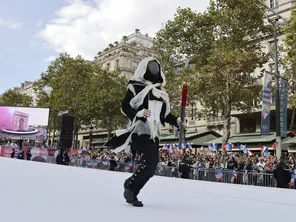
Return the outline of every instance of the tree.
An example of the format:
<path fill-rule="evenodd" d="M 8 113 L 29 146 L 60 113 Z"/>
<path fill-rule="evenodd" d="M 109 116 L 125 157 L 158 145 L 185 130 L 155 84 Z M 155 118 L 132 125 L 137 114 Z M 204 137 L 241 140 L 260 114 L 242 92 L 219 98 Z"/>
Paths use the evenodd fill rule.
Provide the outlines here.
<path fill-rule="evenodd" d="M 230 130 L 231 110 L 250 112 L 261 99 L 260 95 L 262 87 L 260 83 L 261 75 L 254 75 L 254 70 L 262 67 L 267 62 L 267 58 L 265 54 L 261 49 L 260 41 L 262 37 L 268 35 L 270 31 L 270 27 L 265 25 L 262 12 L 253 4 L 252 0 L 223 0 L 217 1 L 211 0 L 208 10 L 203 13 L 198 14 L 189 8 L 182 9 L 178 8 L 173 20 L 167 22 L 164 28 L 157 33 L 155 47 L 170 59 L 179 61 L 186 58 L 189 59 L 192 66 L 186 70 L 183 80 L 189 83 L 191 99 L 197 99 L 204 107 L 203 111 L 205 116 L 216 116 L 220 114 L 224 118 L 223 135 L 223 143 L 226 144 L 230 136 Z"/>
<path fill-rule="evenodd" d="M 28 95 L 24 94 L 21 93 L 15 90 L 9 89 L 1 95 L 0 96 L 0 105 L 3 106 L 4 106 L 29 107 L 32 105 L 32 97 Z"/>
<path fill-rule="evenodd" d="M 91 125 L 98 127 L 104 128 L 108 130 L 108 136 L 110 137 L 112 131 L 120 127 L 125 123 L 125 119 L 120 112 L 121 103 L 126 89 L 126 79 L 117 72 L 111 72 L 95 63 L 89 63 L 79 56 L 75 58 L 73 58 L 66 54 L 61 54 L 59 58 L 52 62 L 45 72 L 41 74 L 41 78 L 33 84 L 38 95 L 38 99 L 37 103 L 39 107 L 50 107 L 50 125 L 54 132 L 57 125 L 57 115 L 60 110 L 67 110 L 75 117 L 74 132 L 77 140 L 79 130 L 83 127 Z M 51 87 L 51 93 L 47 94 L 44 87 Z"/>
<path fill-rule="evenodd" d="M 35 82 L 34 81 L 33 87 L 37 95 L 37 107 L 42 108 L 50 108 L 48 124 L 48 129 L 49 137 L 50 139 L 53 135 L 52 140 L 54 143 L 56 133 L 58 128 L 58 113 L 59 111 L 57 105 L 59 104 L 56 104 L 52 94 L 48 93 L 44 90 L 48 85 L 44 82 L 42 80 L 44 79 L 41 79 Z M 52 136 L 51 134 L 52 131 Z"/>
<path fill-rule="evenodd" d="M 69 113 L 75 117 L 74 129 L 76 138 L 77 140 L 79 128 L 84 124 L 89 124 L 94 117 L 91 108 L 91 96 L 89 98 L 88 87 L 91 83 L 91 78 L 93 74 L 92 65 L 79 56 L 75 58 L 73 58 L 66 54 L 60 54 L 60 57 L 58 58 L 49 65 L 45 73 L 41 73 L 41 78 L 35 84 L 36 88 L 39 93 L 39 99 L 38 101 L 39 105 L 48 105 L 51 109 L 52 124 L 54 125 L 57 119 L 56 116 L 59 110 L 69 110 Z M 47 97 L 43 91 L 44 87 L 51 87 L 51 94 Z"/>
<path fill-rule="evenodd" d="M 296 11 L 292 11 L 288 24 L 284 29 L 285 38 L 283 40 L 282 50 L 285 52 L 285 56 L 280 60 L 285 70 L 284 76 L 288 79 L 288 88 L 290 96 L 289 97 L 288 102 L 289 100 L 289 105 L 292 110 L 292 116 L 290 124 L 289 130 L 292 130 L 294 125 L 296 106 L 296 30 Z"/>
<path fill-rule="evenodd" d="M 121 112 L 121 103 L 124 97 L 126 90 L 126 77 L 121 75 L 118 71 L 112 72 L 108 70 L 103 68 L 97 64 L 93 64 L 94 75 L 92 78 L 91 83 L 89 87 L 89 92 L 92 92 L 91 99 L 92 97 L 92 104 L 96 106 L 93 108 L 94 120 L 97 126 L 108 130 L 108 140 L 110 137 L 112 131 L 119 128 L 124 126 L 127 122 L 126 119 Z"/>
<path fill-rule="evenodd" d="M 186 78 L 185 73 L 181 71 L 184 70 L 185 66 L 184 62 L 179 62 L 171 58 L 171 53 L 170 49 L 166 50 L 162 49 L 164 48 L 159 47 L 159 42 L 157 42 L 153 45 L 152 49 L 156 57 L 159 61 L 162 67 L 166 80 L 166 84 L 165 89 L 169 96 L 172 113 L 179 113 L 180 111 L 181 91 L 182 85 Z"/>

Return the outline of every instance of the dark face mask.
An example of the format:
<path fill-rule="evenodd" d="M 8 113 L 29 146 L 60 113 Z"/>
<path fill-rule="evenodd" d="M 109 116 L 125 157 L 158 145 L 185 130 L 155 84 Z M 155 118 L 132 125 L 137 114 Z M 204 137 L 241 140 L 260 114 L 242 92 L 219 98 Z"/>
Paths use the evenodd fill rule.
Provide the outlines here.
<path fill-rule="evenodd" d="M 147 66 L 147 68 L 146 72 L 144 76 L 145 79 L 151 81 L 152 83 L 156 83 L 160 81 L 160 68 L 159 64 L 155 61 L 150 61 Z"/>

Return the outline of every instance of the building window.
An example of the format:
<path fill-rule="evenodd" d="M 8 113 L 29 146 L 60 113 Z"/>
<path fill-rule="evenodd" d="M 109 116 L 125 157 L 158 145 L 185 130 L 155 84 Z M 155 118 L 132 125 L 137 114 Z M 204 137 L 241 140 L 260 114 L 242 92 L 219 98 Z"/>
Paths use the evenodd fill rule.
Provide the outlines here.
<path fill-rule="evenodd" d="M 115 68 L 118 68 L 119 66 L 119 60 L 116 60 L 115 63 Z"/>
<path fill-rule="evenodd" d="M 240 120 L 240 133 L 255 133 L 256 131 L 256 119 L 250 118 L 251 119 L 247 118 L 248 119 L 244 119 Z"/>
<path fill-rule="evenodd" d="M 270 8 L 274 8 L 278 7 L 278 0 L 270 0 Z"/>
<path fill-rule="evenodd" d="M 110 63 L 107 63 L 106 66 L 107 69 L 110 70 Z"/>
<path fill-rule="evenodd" d="M 194 103 L 192 103 L 191 106 L 190 114 L 191 120 L 195 120 L 196 116 L 196 104 Z"/>

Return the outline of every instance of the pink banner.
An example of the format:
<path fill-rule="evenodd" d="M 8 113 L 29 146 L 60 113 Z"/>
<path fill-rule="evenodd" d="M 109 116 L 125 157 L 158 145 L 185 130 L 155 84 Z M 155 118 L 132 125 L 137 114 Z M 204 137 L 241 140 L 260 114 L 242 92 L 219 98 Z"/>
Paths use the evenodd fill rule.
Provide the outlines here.
<path fill-rule="evenodd" d="M 36 161 L 52 163 L 55 163 L 55 159 L 54 154 L 55 154 L 57 150 L 53 148 L 37 148 L 23 147 L 25 158 L 26 160 L 26 151 L 27 153 L 28 149 L 31 149 L 31 153 L 32 155 L 31 160 Z M 17 158 L 17 155 L 19 151 L 18 147 L 8 146 L 0 146 L 0 156 L 3 157 L 11 158 L 11 153 L 13 152 L 13 148 L 15 151 L 15 158 Z M 78 152 L 78 150 L 72 148 L 72 149 L 69 150 L 69 153 L 70 157 L 75 156 Z"/>

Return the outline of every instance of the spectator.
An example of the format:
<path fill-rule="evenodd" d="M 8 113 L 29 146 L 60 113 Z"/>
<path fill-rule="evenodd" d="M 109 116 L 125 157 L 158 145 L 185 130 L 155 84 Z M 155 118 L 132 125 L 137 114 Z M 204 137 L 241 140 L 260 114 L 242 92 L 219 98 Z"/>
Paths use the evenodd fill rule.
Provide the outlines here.
<path fill-rule="evenodd" d="M 15 158 L 15 149 L 12 149 L 11 158 Z"/>
<path fill-rule="evenodd" d="M 24 157 L 24 151 L 21 149 L 20 149 L 17 156 L 17 159 L 22 159 L 23 161 Z"/>
<path fill-rule="evenodd" d="M 236 169 L 237 169 L 237 163 L 234 157 L 233 158 L 232 156 L 228 162 L 227 167 L 228 170 L 232 170 L 232 171 Z"/>
<path fill-rule="evenodd" d="M 31 151 L 31 149 L 28 149 L 26 153 L 26 159 L 30 161 L 32 156 Z"/>
<path fill-rule="evenodd" d="M 289 184 L 291 180 L 291 175 L 289 167 L 285 164 L 285 160 L 282 156 L 280 159 L 280 162 L 276 168 L 273 173 L 275 178 L 277 182 L 277 187 L 280 188 L 289 188 Z"/>
<path fill-rule="evenodd" d="M 117 163 L 114 157 L 115 156 L 111 156 L 110 163 L 110 171 L 115 171 L 116 167 L 117 167 Z"/>

